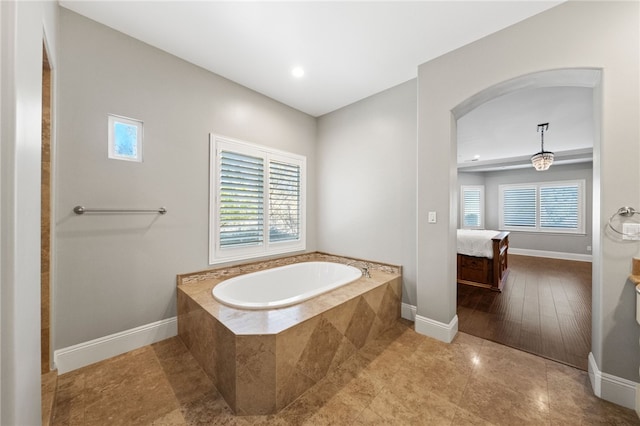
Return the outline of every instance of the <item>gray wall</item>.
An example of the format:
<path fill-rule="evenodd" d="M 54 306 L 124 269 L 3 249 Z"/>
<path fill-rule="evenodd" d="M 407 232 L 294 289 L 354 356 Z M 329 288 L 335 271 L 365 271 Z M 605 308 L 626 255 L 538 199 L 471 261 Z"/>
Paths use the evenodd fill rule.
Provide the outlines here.
<path fill-rule="evenodd" d="M 2 1 L 0 5 L 0 92 L 0 119 L 1 125 L 0 164 L 0 275 L 2 284 L 0 288 L 0 364 L 0 425 L 34 425 L 41 423 L 40 352 L 40 212 L 41 142 L 42 68 L 43 36 L 46 42 L 50 63 L 55 73 L 56 66 L 58 11 L 57 2 L 12 2 Z"/>
<path fill-rule="evenodd" d="M 315 151 L 316 119 L 65 9 L 61 9 L 57 172 L 55 186 L 57 191 L 55 232 L 57 247 L 55 261 L 54 348 L 59 349 L 176 315 L 176 274 L 208 268 L 208 213 L 209 133 L 216 133 L 308 156 L 307 250 L 316 250 L 316 156 Z M 107 113 L 137 118 L 144 122 L 144 163 L 135 163 L 107 159 Z M 167 215 L 74 215 L 71 209 L 79 203 L 89 207 L 109 207 L 144 208 L 166 206 Z"/>
<path fill-rule="evenodd" d="M 416 163 L 415 159 L 416 139 L 416 80 L 412 80 L 319 118 L 318 123 L 318 238 L 318 248 L 323 251 L 403 265 L 403 300 L 415 306 L 416 248 Z"/>
<path fill-rule="evenodd" d="M 485 177 L 484 173 L 480 172 L 458 172 L 458 182 L 459 186 L 466 185 L 485 185 Z"/>
<path fill-rule="evenodd" d="M 602 68 L 602 82 L 595 84 L 594 204 L 599 207 L 594 214 L 593 254 L 594 264 L 592 352 L 599 369 L 605 373 L 639 382 L 638 370 L 640 329 L 635 321 L 634 288 L 628 280 L 632 257 L 639 253 L 640 243 L 624 243 L 606 231 L 606 219 L 622 205 L 640 206 L 640 170 L 637 166 L 640 156 L 640 131 L 636 121 L 640 115 L 639 94 L 639 4 L 635 2 L 567 2 L 420 66 L 418 80 L 418 195 L 418 314 L 447 325 L 456 315 L 455 266 L 455 230 L 457 210 L 451 194 L 457 194 L 455 115 L 451 112 L 473 97 L 495 87 L 492 96 L 498 96 L 505 87 L 498 84 L 526 75 L 543 71 L 584 67 Z M 427 224 L 425 219 L 429 210 L 435 210 L 443 220 L 436 224 Z M 544 81 L 528 80 L 540 86 Z M 434 156 L 442 161 L 430 161 Z"/>
<path fill-rule="evenodd" d="M 592 163 L 561 165 L 554 165 L 546 172 L 537 172 L 532 167 L 520 169 L 479 173 L 458 173 L 458 188 L 463 185 L 485 185 L 485 228 L 499 230 L 499 184 L 533 183 L 585 179 L 585 234 L 556 234 L 512 231 L 510 235 L 510 247 L 515 248 L 577 254 L 591 254 L 587 247 L 592 245 L 592 176 L 593 172 Z"/>

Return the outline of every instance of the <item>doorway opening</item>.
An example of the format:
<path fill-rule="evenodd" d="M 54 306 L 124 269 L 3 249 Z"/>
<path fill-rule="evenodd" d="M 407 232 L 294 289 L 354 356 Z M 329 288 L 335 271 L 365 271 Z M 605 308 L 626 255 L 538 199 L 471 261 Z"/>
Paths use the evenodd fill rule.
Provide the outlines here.
<path fill-rule="evenodd" d="M 455 108 L 457 144 L 466 137 L 474 143 L 476 152 L 458 147 L 458 191 L 464 194 L 463 187 L 482 187 L 485 198 L 482 203 L 483 222 L 470 220 L 466 225 L 464 216 L 460 214 L 458 229 L 481 222 L 483 228 L 498 231 L 510 231 L 509 272 L 502 293 L 457 283 L 457 300 L 458 330 L 586 370 L 591 346 L 593 271 L 599 267 L 596 253 L 591 254 L 592 248 L 599 247 L 599 234 L 592 227 L 599 208 L 599 188 L 592 183 L 598 182 L 599 169 L 594 166 L 599 150 L 599 136 L 596 131 L 599 127 L 600 107 L 597 89 L 600 83 L 600 69 L 568 69 L 542 72 L 524 76 L 499 84 L 471 97 Z M 503 220 L 503 188 L 520 185 L 545 186 L 547 182 L 579 180 L 585 181 L 582 231 L 572 233 L 551 233 L 540 230 L 521 230 L 506 227 Z M 483 110 L 488 104 L 503 102 L 503 111 L 497 115 L 509 131 L 518 126 L 517 120 L 507 117 L 510 112 L 518 113 L 518 102 L 539 107 L 532 95 L 537 90 L 547 96 L 558 96 L 545 108 L 539 108 L 526 117 L 526 126 L 531 134 L 513 138 L 506 150 L 509 154 L 495 153 L 501 135 L 493 134 L 492 123 L 482 122 L 480 127 L 494 143 L 486 156 L 480 148 L 483 137 L 469 137 L 461 120 L 476 110 Z M 588 139 L 591 146 L 554 146 L 557 161 L 548 172 L 536 172 L 529 159 L 540 147 L 536 124 L 550 121 L 559 136 L 556 140 L 568 139 L 568 127 L 580 127 L 578 139 Z M 583 100 L 581 118 L 559 112 L 561 98 L 568 93 L 577 93 Z M 461 213 L 467 208 L 474 213 L 474 205 L 465 206 L 462 197 L 458 197 L 457 204 Z M 520 144 L 526 141 L 526 151 L 519 153 L 515 144 Z M 573 113 L 577 104 L 573 98 L 566 109 Z M 551 115 L 555 119 L 543 120 Z"/>

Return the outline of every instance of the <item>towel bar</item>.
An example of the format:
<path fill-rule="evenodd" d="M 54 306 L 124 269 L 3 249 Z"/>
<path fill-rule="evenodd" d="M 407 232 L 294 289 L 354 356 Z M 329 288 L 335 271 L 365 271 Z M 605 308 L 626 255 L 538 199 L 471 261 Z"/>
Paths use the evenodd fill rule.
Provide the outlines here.
<path fill-rule="evenodd" d="M 78 205 L 73 208 L 73 212 L 79 215 L 86 213 L 157 213 L 163 215 L 167 213 L 166 208 L 162 207 L 155 209 L 115 209 L 93 208 L 85 208 L 84 206 Z"/>

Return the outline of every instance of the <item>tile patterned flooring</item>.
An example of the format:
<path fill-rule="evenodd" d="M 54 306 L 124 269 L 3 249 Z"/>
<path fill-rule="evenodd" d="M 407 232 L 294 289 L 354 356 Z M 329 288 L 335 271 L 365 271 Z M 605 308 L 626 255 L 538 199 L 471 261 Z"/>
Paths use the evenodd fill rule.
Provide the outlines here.
<path fill-rule="evenodd" d="M 377 340 L 369 343 L 331 374 L 320 381 L 287 407 L 275 415 L 236 417 L 179 338 L 175 337 L 59 376 L 53 425 L 361 425 L 365 424 L 396 425 L 578 425 L 585 424 L 640 425 L 640 420 L 635 412 L 596 398 L 591 391 L 587 374 L 583 371 L 460 332 L 450 345 L 415 333 L 410 322 L 401 320 Z"/>

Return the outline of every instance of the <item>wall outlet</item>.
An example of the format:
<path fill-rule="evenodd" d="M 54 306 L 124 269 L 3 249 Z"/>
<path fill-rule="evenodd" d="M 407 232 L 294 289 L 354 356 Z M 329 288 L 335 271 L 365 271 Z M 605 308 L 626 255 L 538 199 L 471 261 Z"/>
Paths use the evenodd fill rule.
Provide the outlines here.
<path fill-rule="evenodd" d="M 437 222 L 437 218 L 436 213 L 435 211 L 432 211 L 428 212 L 428 223 L 435 223 Z"/>
<path fill-rule="evenodd" d="M 593 247 L 589 245 L 589 246 L 586 247 L 586 250 L 589 252 L 591 252 L 592 248 Z"/>

